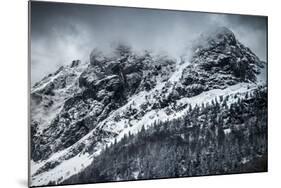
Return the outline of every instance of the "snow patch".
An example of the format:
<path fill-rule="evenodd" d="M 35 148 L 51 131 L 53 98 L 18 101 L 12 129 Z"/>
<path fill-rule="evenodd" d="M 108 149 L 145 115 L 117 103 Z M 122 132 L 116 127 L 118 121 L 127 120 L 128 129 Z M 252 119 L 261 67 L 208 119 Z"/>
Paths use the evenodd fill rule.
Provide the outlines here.
<path fill-rule="evenodd" d="M 50 182 L 56 182 L 56 184 L 57 184 L 77 173 L 84 169 L 87 166 L 91 164 L 92 160 L 91 156 L 87 154 L 82 154 L 84 155 L 77 155 L 74 157 L 68 160 L 66 160 L 62 163 L 51 170 L 38 175 L 34 177 L 32 177 L 32 186 L 37 186 L 46 185 Z"/>

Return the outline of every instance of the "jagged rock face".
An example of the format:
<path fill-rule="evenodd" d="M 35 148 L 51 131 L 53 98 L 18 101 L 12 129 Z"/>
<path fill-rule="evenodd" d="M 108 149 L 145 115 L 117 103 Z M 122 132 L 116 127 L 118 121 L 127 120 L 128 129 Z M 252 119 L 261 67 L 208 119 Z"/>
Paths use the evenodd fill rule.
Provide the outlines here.
<path fill-rule="evenodd" d="M 256 76 L 259 72 L 259 70 L 262 66 L 262 64 L 258 57 L 248 48 L 243 45 L 237 40 L 232 32 L 228 29 L 223 27 L 224 28 L 219 28 L 213 31 L 206 36 L 203 35 L 199 41 L 195 42 L 193 49 L 193 55 L 191 59 L 191 64 L 184 71 L 181 79 L 184 90 L 187 96 L 194 96 L 200 94 L 201 92 L 213 89 L 222 89 L 240 82 L 256 82 Z"/>
<path fill-rule="evenodd" d="M 77 93 L 81 90 L 78 85 L 77 78 L 81 73 L 83 69 L 79 60 L 71 62 L 71 66 L 61 67 L 53 74 L 51 74 L 44 78 L 33 86 L 31 93 L 31 129 L 33 130 L 31 134 L 32 141 L 31 147 L 32 151 L 31 156 L 34 161 L 37 161 L 43 158 L 51 155 L 56 149 L 58 138 L 62 136 L 65 128 L 69 124 L 69 120 L 64 122 L 59 121 L 62 108 L 64 104 L 68 98 L 72 97 L 73 93 Z"/>
<path fill-rule="evenodd" d="M 141 54 L 133 51 L 130 47 L 123 45 L 117 46 L 113 54 L 107 55 L 96 49 L 90 54 L 89 63 L 83 63 L 78 60 L 74 61 L 68 66 L 61 67 L 53 74 L 47 76 L 33 86 L 31 93 L 31 135 L 32 139 L 31 150 L 31 157 L 33 161 L 44 166 L 32 173 L 39 181 L 41 174 L 58 166 L 65 161 L 81 154 L 98 155 L 98 151 L 109 143 L 125 134 L 127 130 L 136 131 L 143 125 L 149 126 L 152 122 L 176 117 L 189 107 L 191 98 L 214 89 L 223 89 L 241 83 L 255 83 L 257 75 L 262 64 L 256 56 L 239 42 L 231 31 L 225 28 L 221 28 L 195 42 L 193 49 L 193 55 L 189 61 L 179 62 L 165 54 L 157 55 L 146 51 Z M 59 157 L 52 158 L 57 152 Z"/>
<path fill-rule="evenodd" d="M 72 62 L 70 66 L 60 68 L 55 74 L 51 74 L 39 83 L 35 85 L 31 96 L 33 103 L 33 109 L 42 108 L 46 111 L 50 111 L 58 95 L 62 95 L 61 100 L 61 107 L 56 115 L 41 132 L 37 131 L 40 118 L 33 117 L 32 129 L 34 133 L 32 136 L 32 159 L 35 161 L 44 160 L 54 153 L 67 148 L 75 143 L 90 132 L 93 129 L 112 112 L 126 103 L 129 97 L 144 90 L 149 91 L 157 84 L 156 81 L 160 76 L 164 80 L 168 78 L 172 70 L 175 65 L 175 61 L 164 56 L 158 57 L 152 57 L 148 52 L 143 55 L 138 56 L 129 50 L 119 51 L 123 49 L 118 49 L 120 54 L 112 57 L 105 57 L 101 52 L 93 51 L 90 56 L 90 64 L 84 65 L 78 60 Z M 74 83 L 72 87 L 73 94 L 68 91 L 71 87 L 68 86 Z M 103 135 L 97 135 L 99 138 Z M 80 73 L 76 73 L 78 69 Z"/>

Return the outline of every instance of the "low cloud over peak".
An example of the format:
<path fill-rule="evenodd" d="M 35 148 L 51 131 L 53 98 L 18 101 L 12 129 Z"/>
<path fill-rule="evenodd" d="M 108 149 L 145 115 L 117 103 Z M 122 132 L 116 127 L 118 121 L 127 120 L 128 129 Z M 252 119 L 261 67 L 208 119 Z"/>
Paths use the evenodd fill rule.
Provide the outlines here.
<path fill-rule="evenodd" d="M 166 51 L 174 56 L 181 54 L 186 47 L 201 33 L 206 31 L 214 27 L 225 26 L 231 29 L 234 33 L 238 40 L 250 48 L 261 60 L 266 60 L 267 38 L 267 21 L 266 17 L 247 16 L 193 12 L 156 10 L 150 9 L 127 8 L 91 5 L 39 2 L 31 2 L 31 48 L 32 84 L 39 80 L 47 74 L 54 71 L 62 65 L 69 64 L 74 59 L 88 60 L 90 52 L 95 48 L 99 48 L 105 50 L 109 48 L 112 43 L 125 42 L 137 50 L 147 49 L 155 51 Z"/>

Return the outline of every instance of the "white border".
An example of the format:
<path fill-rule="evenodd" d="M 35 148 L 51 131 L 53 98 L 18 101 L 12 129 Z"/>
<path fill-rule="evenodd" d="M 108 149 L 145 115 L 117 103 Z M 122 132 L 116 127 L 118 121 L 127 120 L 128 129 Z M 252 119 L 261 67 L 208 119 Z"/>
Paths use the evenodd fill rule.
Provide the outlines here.
<path fill-rule="evenodd" d="M 74 187 L 88 187 L 93 186 L 107 188 L 114 186 L 115 188 L 148 187 L 191 187 L 226 187 L 230 188 L 245 187 L 278 187 L 281 167 L 280 162 L 281 126 L 279 122 L 281 102 L 280 81 L 281 62 L 279 62 L 280 56 L 281 35 L 280 12 L 278 1 L 242 0 L 184 0 L 175 0 L 171 1 L 165 0 L 93 0 L 67 0 L 67 2 L 126 6 L 137 7 L 201 11 L 214 12 L 222 12 L 246 14 L 265 15 L 269 15 L 269 124 L 269 173 L 216 176 L 205 177 L 159 180 L 146 181 L 85 185 L 79 185 Z M 27 181 L 27 103 L 27 80 L 27 0 L 7 0 L 2 2 L 0 8 L 1 40 L 1 50 L 0 79 L 1 83 L 0 102 L 0 114 L 1 120 L 0 127 L 0 146 L 1 150 L 0 159 L 0 187 L 27 187 Z"/>

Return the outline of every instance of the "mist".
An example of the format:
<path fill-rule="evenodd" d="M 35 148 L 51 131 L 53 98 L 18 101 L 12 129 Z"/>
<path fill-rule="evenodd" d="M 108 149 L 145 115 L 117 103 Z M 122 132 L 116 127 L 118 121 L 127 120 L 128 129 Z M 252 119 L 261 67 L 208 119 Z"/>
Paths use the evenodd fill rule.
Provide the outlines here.
<path fill-rule="evenodd" d="M 170 55 L 176 57 L 182 54 L 192 41 L 202 33 L 219 26 L 225 26 L 232 30 L 236 36 L 238 40 L 248 47 L 262 60 L 267 60 L 267 18 L 258 16 L 249 16 L 221 14 L 179 11 L 174 11 L 103 6 L 40 2 L 31 2 L 31 85 L 43 78 L 47 74 L 55 71 L 62 65 L 68 65 L 72 60 L 79 59 L 83 61 L 88 61 L 90 52 L 94 48 L 98 48 L 105 51 L 110 49 L 110 46 L 115 43 L 123 42 L 128 44 L 136 50 L 142 50 L 146 49 L 158 52 L 165 51 Z"/>

